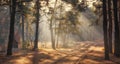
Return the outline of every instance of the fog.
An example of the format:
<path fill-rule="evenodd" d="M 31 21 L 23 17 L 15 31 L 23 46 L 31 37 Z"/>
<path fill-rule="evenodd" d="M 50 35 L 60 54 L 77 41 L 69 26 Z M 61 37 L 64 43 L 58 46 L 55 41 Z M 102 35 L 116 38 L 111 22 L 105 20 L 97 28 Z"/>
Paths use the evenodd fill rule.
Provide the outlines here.
<path fill-rule="evenodd" d="M 40 24 L 39 35 L 39 41 L 44 43 L 45 42 L 49 42 L 50 44 L 51 40 L 50 25 L 50 23 L 52 15 L 53 14 L 54 15 L 54 19 L 53 17 L 52 20 L 53 24 L 52 28 L 53 27 L 56 25 L 58 27 L 59 27 L 59 23 L 70 23 L 72 25 L 66 24 L 65 24 L 65 28 L 63 24 L 61 25 L 62 27 L 62 29 L 58 29 L 59 32 L 60 30 L 59 36 L 60 34 L 59 38 L 59 42 L 62 44 L 66 43 L 63 41 L 66 39 L 68 45 L 70 42 L 74 42 L 89 41 L 102 40 L 103 38 L 102 21 L 102 17 L 99 17 L 99 15 L 95 14 L 93 10 L 92 4 L 89 4 L 87 8 L 84 9 L 86 10 L 80 11 L 76 10 L 72 5 L 72 4 L 67 3 L 63 1 L 58 0 L 56 6 L 57 7 L 54 7 L 55 1 L 51 0 L 49 3 L 49 7 L 54 8 L 52 9 L 56 12 L 53 13 L 51 14 L 46 14 L 50 11 L 51 11 L 48 7 L 43 4 L 44 5 L 41 9 L 40 11 L 41 11 L 40 23 L 39 26 Z M 57 34 L 58 36 L 58 34 L 54 32 L 54 36 L 55 38 Z M 43 0 L 42 4 L 44 2 Z M 96 20 L 100 19 L 99 20 L 99 21 Z M 54 27 L 53 30 L 55 30 Z M 59 19 L 62 18 L 64 19 Z"/>
<path fill-rule="evenodd" d="M 94 2 L 96 2 L 96 0 L 92 1 L 88 0 L 86 4 L 88 6 L 84 8 L 80 7 L 79 8 L 79 4 L 81 4 L 81 0 L 78 1 L 76 7 L 71 1 L 63 0 L 51 0 L 48 2 L 49 4 L 45 1 L 41 1 L 40 15 L 39 28 L 39 44 L 47 45 L 47 44 L 50 45 L 51 47 L 51 35 L 50 24 L 52 21 L 53 37 L 56 43 L 58 42 L 60 46 L 67 45 L 73 45 L 77 42 L 89 41 L 102 40 L 103 38 L 102 21 L 102 16 L 100 16 L 98 12 L 97 15 L 94 11 L 96 10 L 94 6 L 93 5 Z M 28 17 L 25 17 L 24 21 L 25 27 L 24 36 L 26 41 L 30 42 L 30 39 L 33 43 L 34 42 L 35 36 L 35 23 L 30 23 L 32 22 L 34 17 L 29 15 Z M 15 28 L 16 30 L 14 31 L 18 32 L 18 36 L 20 36 L 21 38 L 19 40 L 20 42 L 22 37 L 22 33 L 21 22 L 20 18 L 19 13 L 16 13 L 16 19 Z M 9 20 L 8 16 L 9 16 L 9 9 L 8 7 L 2 8 L 1 6 L 1 10 L 2 9 L 0 13 L 4 15 L 7 16 L 8 19 L 3 20 L 6 19 L 2 17 L 2 15 L 0 17 L 3 21 L 9 21 Z M 32 7 L 34 7 L 35 3 L 36 2 L 31 2 L 26 4 L 27 7 L 28 5 L 28 9 L 32 10 Z M 7 38 L 8 36 L 8 32 L 9 30 L 7 30 L 7 33 L 5 37 L 3 37 L 1 38 Z M 6 23 L 8 29 L 9 25 L 9 23 L 10 22 Z M 34 13 L 31 11 L 28 12 L 32 14 Z M 6 39 L 6 44 L 8 40 Z M 3 31 L 2 28 L 1 31 Z M 17 40 L 19 39 L 15 39 Z M 44 43 L 48 43 L 46 44 Z M 20 20 L 20 23 L 19 21 Z"/>

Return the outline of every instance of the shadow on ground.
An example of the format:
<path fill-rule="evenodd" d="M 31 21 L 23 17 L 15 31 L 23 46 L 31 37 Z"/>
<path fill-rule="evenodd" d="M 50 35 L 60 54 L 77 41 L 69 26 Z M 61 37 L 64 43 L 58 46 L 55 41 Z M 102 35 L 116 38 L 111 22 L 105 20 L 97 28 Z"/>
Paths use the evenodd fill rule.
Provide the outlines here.
<path fill-rule="evenodd" d="M 111 60 L 109 61 L 105 61 L 104 58 L 104 50 L 103 46 L 99 44 L 86 42 L 87 43 L 81 43 L 77 46 L 73 48 L 75 49 L 61 49 L 57 50 L 47 49 L 41 49 L 37 51 L 30 51 L 32 50 L 26 51 L 20 51 L 16 53 L 13 54 L 13 56 L 5 57 L 4 55 L 0 55 L 0 64 L 120 64 L 120 59 L 116 58 L 115 57 L 111 55 Z"/>

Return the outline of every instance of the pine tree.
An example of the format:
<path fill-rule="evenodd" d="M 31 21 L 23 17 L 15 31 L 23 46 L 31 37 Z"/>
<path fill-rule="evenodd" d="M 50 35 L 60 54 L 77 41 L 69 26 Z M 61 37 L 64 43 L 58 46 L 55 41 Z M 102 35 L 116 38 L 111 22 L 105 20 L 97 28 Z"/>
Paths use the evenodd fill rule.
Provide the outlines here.
<path fill-rule="evenodd" d="M 109 53 L 108 40 L 107 35 L 108 37 L 107 28 L 108 24 L 107 19 L 107 8 L 106 4 L 107 0 L 103 0 L 103 25 L 104 37 L 104 41 L 105 53 L 105 60 L 109 60 Z"/>
<path fill-rule="evenodd" d="M 11 0 L 10 3 L 11 4 L 10 9 L 10 25 L 9 38 L 7 50 L 7 56 L 13 55 L 12 54 L 12 50 L 14 38 L 14 28 L 15 18 L 16 6 L 16 0 Z"/>
<path fill-rule="evenodd" d="M 112 45 L 112 34 L 113 28 L 112 15 L 111 4 L 112 6 L 111 1 L 112 0 L 108 0 L 108 18 L 109 20 L 108 19 L 109 23 L 108 27 L 109 25 L 109 31 L 108 29 L 109 34 L 108 37 L 109 35 L 108 39 L 109 37 L 109 52 L 112 53 L 113 52 L 112 49 L 113 48 Z"/>
<path fill-rule="evenodd" d="M 36 30 L 35 37 L 34 46 L 34 50 L 38 49 L 38 44 L 39 32 L 39 22 L 40 18 L 39 20 L 40 16 L 39 12 L 40 6 L 39 0 L 37 0 L 36 3 L 36 13 L 37 11 L 36 16 Z"/>
<path fill-rule="evenodd" d="M 115 26 L 114 24 L 115 28 L 115 36 L 114 49 L 114 54 L 116 57 L 120 57 L 120 39 L 119 28 L 118 15 L 118 11 L 117 6 L 118 8 L 118 3 L 117 5 L 118 0 L 113 0 L 113 4 L 114 14 L 114 22 Z"/>

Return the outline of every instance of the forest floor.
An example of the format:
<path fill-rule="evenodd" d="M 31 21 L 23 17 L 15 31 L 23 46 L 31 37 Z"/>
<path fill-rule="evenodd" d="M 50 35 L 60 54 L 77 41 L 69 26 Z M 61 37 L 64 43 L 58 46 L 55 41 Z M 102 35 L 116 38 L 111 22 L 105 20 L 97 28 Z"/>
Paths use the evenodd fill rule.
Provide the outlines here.
<path fill-rule="evenodd" d="M 24 51 L 24 50 L 17 52 L 14 53 L 13 56 L 5 57 L 4 55 L 0 55 L 0 64 L 120 64 L 120 59 L 115 57 L 112 55 L 110 55 L 110 60 L 108 61 L 104 60 L 104 52 L 103 43 L 92 42 L 86 41 L 87 42 L 83 42 L 78 45 L 77 43 L 77 46 L 71 49 L 59 49 L 55 50 L 51 49 L 40 49 L 36 51 Z"/>

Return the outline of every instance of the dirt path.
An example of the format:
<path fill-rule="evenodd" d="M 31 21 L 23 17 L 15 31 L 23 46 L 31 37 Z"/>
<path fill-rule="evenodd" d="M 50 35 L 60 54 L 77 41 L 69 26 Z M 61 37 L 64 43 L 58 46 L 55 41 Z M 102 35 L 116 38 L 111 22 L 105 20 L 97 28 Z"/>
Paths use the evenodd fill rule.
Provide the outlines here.
<path fill-rule="evenodd" d="M 119 63 L 120 59 L 116 58 L 112 56 L 110 57 L 113 58 L 109 61 L 105 61 L 104 58 L 103 50 L 104 50 L 102 46 L 103 45 L 87 42 L 83 43 L 81 43 L 72 49 L 60 49 L 56 50 L 48 49 L 41 49 L 37 51 L 33 52 L 35 51 L 22 51 L 14 54 L 13 56 L 9 57 L 0 56 L 0 64 L 116 64 L 120 64 L 120 63 Z"/>

